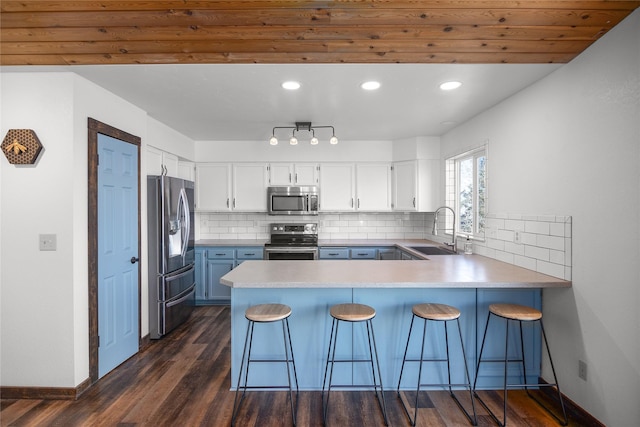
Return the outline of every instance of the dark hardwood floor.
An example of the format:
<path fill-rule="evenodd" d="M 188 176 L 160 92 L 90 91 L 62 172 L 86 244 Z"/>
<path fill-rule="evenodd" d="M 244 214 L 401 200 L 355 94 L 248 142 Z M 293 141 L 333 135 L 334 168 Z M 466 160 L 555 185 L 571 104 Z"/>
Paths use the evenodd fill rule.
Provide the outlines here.
<path fill-rule="evenodd" d="M 0 419 L 3 426 L 230 426 L 234 394 L 230 390 L 230 307 L 213 306 L 197 308 L 189 321 L 160 341 L 153 341 L 149 346 L 107 375 L 75 401 L 63 400 L 1 400 Z M 334 392 L 331 397 L 330 426 L 366 426 L 383 425 L 381 413 L 372 392 Z M 243 404 L 237 424 L 241 426 L 288 426 L 292 424 L 286 392 L 249 392 Z M 417 426 L 470 426 L 447 392 L 421 392 Z M 553 419 L 522 392 L 509 392 L 508 426 L 558 426 Z M 320 392 L 299 392 L 298 426 L 322 426 L 322 420 Z M 409 426 L 408 421 L 395 393 L 389 390 L 386 395 L 390 426 Z M 501 414 L 500 392 L 481 392 L 486 401 Z M 479 426 L 495 426 L 485 411 L 477 404 Z M 469 404 L 469 398 L 460 393 L 462 404 Z M 576 426 L 581 424 L 574 421 L 569 425 Z"/>

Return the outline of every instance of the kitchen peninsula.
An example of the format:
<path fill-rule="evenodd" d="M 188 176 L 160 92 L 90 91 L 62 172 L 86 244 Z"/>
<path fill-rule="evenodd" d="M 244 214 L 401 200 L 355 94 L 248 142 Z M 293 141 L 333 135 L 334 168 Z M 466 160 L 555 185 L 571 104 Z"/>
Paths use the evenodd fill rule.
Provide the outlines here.
<path fill-rule="evenodd" d="M 243 313 L 250 306 L 262 303 L 280 303 L 289 305 L 292 309 L 290 324 L 300 387 L 307 390 L 319 390 L 321 386 L 331 324 L 329 309 L 334 304 L 352 302 L 370 305 L 377 310 L 374 325 L 384 384 L 389 390 L 396 387 L 411 317 L 411 307 L 417 303 L 430 302 L 454 305 L 461 310 L 461 328 L 471 376 L 475 375 L 475 365 L 489 304 L 496 302 L 516 303 L 541 308 L 541 290 L 571 287 L 570 282 L 478 255 L 432 256 L 422 261 L 369 260 L 265 261 L 246 261 L 223 277 L 221 283 L 231 288 L 232 330 L 232 388 L 237 377 L 247 323 Z M 283 353 L 278 325 L 263 325 L 254 337 L 254 349 L 267 357 L 277 358 Z M 541 345 L 539 331 L 524 325 L 528 378 L 536 380 L 540 373 L 540 355 Z M 362 357 L 366 337 L 358 326 L 341 331 L 339 347 L 354 352 L 340 355 L 345 358 Z M 346 384 L 360 384 L 367 381 L 368 372 L 364 364 L 343 364 L 337 374 Z M 251 373 L 255 384 L 278 384 L 286 375 L 272 366 L 267 369 L 257 365 Z M 479 388 L 500 387 L 503 365 L 496 364 L 495 368 L 484 369 L 478 381 Z M 503 326 L 496 323 L 491 326 L 497 335 L 487 335 L 490 356 L 504 355 L 504 341 L 496 337 Z M 434 329 L 428 349 L 430 357 L 444 354 L 444 337 L 441 329 Z M 453 347 L 452 371 L 457 377 L 452 378 L 452 383 L 462 383 L 463 371 L 461 353 L 455 349 L 456 340 L 450 340 Z M 441 382 L 447 365 L 439 369 L 430 364 L 429 375 L 424 379 L 428 383 Z M 409 353 L 418 354 L 419 344 L 417 339 L 411 342 Z M 417 376 L 417 363 L 414 371 L 407 374 Z M 515 366 L 510 374 L 519 375 Z"/>

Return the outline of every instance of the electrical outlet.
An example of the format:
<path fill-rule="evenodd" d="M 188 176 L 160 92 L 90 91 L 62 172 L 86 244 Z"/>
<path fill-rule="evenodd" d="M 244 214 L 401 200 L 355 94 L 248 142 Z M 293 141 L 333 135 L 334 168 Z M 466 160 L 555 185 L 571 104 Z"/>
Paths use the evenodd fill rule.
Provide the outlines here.
<path fill-rule="evenodd" d="M 57 251 L 57 234 L 39 234 L 39 251 Z"/>
<path fill-rule="evenodd" d="M 585 361 L 581 360 L 579 360 L 578 369 L 578 375 L 582 380 L 587 381 L 587 365 Z"/>
<path fill-rule="evenodd" d="M 520 231 L 515 231 L 514 234 L 514 242 L 517 243 L 521 243 L 521 235 Z"/>

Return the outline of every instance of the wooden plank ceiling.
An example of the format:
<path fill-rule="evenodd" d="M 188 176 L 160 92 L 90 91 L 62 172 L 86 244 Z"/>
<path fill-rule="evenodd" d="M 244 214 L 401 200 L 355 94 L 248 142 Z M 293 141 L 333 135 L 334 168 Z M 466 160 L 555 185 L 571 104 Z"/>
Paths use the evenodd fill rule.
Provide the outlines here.
<path fill-rule="evenodd" d="M 0 4 L 0 65 L 152 64 L 219 63 L 567 63 L 640 6 L 640 1 L 552 1 L 362 0 L 309 1 L 244 0 L 182 1 L 156 0 L 140 1 L 92 0 L 78 1 L 2 0 Z"/>

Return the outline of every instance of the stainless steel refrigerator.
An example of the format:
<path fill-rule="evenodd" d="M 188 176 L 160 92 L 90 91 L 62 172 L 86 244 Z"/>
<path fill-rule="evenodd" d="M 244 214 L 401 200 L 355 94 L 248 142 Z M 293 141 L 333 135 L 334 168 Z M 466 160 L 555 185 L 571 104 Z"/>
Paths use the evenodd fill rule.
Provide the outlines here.
<path fill-rule="evenodd" d="M 194 226 L 194 182 L 165 176 L 148 176 L 148 260 L 149 272 L 148 276 L 149 288 L 149 331 L 151 339 L 158 339 L 165 335 L 188 319 L 195 304 L 195 275 Z"/>

